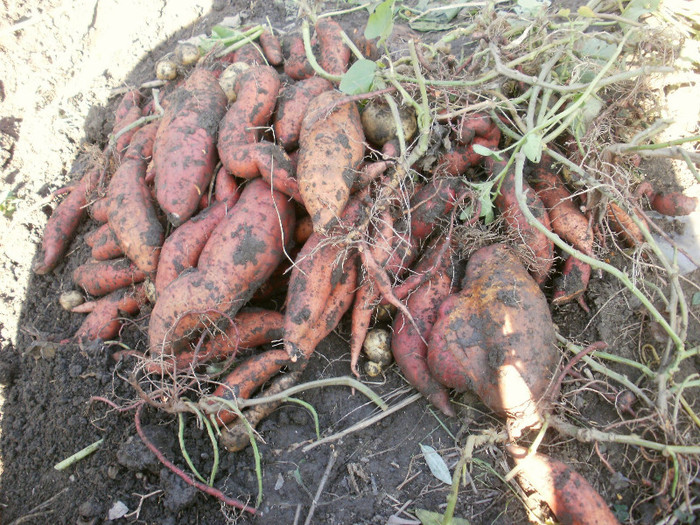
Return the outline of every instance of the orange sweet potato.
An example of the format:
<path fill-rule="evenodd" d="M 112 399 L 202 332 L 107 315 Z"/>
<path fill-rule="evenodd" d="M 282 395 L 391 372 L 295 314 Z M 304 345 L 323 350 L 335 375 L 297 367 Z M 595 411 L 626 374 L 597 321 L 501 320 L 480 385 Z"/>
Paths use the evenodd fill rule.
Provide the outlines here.
<path fill-rule="evenodd" d="M 521 241 L 532 253 L 534 257 L 534 261 L 531 272 L 538 284 L 542 285 L 547 279 L 553 263 L 554 255 L 553 243 L 542 233 L 528 223 L 518 204 L 515 191 L 515 175 L 511 166 L 505 174 L 502 180 L 499 193 L 495 199 L 495 204 L 510 229 L 519 237 Z M 548 213 L 542 201 L 527 183 L 523 181 L 523 191 L 525 195 L 527 206 L 538 221 L 543 224 L 546 228 L 551 229 Z M 486 162 L 487 168 L 493 177 L 502 171 L 506 164 L 505 162 L 498 162 L 488 158 Z"/>
<path fill-rule="evenodd" d="M 214 323 L 224 315 L 235 316 L 238 311 L 250 298 L 258 287 L 265 282 L 281 261 L 284 247 L 293 236 L 295 215 L 293 205 L 284 195 L 274 190 L 262 179 L 255 179 L 247 183 L 231 213 L 216 227 L 200 255 L 197 268 L 181 275 L 163 290 L 154 305 L 149 326 L 149 342 L 151 351 L 157 354 L 175 352 L 186 345 L 188 337 L 206 323 Z"/>
<path fill-rule="evenodd" d="M 336 91 L 326 91 L 313 99 L 303 120 L 300 136 L 299 159 L 297 169 L 297 178 L 302 199 L 312 219 L 316 231 L 325 232 L 337 221 L 348 201 L 358 165 L 364 154 L 364 138 L 358 110 L 354 103 L 337 104 L 345 95 Z"/>
<path fill-rule="evenodd" d="M 286 39 L 284 47 L 286 50 L 286 57 L 284 65 L 284 72 L 291 78 L 295 80 L 301 80 L 312 77 L 315 73 L 313 68 L 307 59 L 303 40 L 300 34 L 296 33 L 291 35 Z"/>
<path fill-rule="evenodd" d="M 332 85 L 328 80 L 316 76 L 294 83 L 287 84 L 280 92 L 274 119 L 274 129 L 276 142 L 288 151 L 294 150 L 298 145 L 299 135 L 303 119 L 311 100 L 323 92 L 332 89 Z"/>
<path fill-rule="evenodd" d="M 127 131 L 123 131 L 141 117 L 141 108 L 139 107 L 142 98 L 138 89 L 134 89 L 125 93 L 116 111 L 114 129 L 114 133 L 119 135 L 114 144 L 114 150 L 117 158 L 121 160 L 129 145 L 133 136 L 138 128 L 132 128 Z"/>
<path fill-rule="evenodd" d="M 89 204 L 89 214 L 91 218 L 100 223 L 108 223 L 109 204 L 109 200 L 106 196 L 95 200 Z"/>
<path fill-rule="evenodd" d="M 448 297 L 442 304 L 428 340 L 428 362 L 432 375 L 442 384 L 460 391 L 473 390 L 485 405 L 498 414 L 507 416 L 516 429 L 526 427 L 539 422 L 540 405 L 559 361 L 554 328 L 546 298 L 512 251 L 502 243 L 479 249 L 469 260 L 461 291 Z"/>
<path fill-rule="evenodd" d="M 345 43 L 342 37 L 342 28 L 337 22 L 329 18 L 319 18 L 315 26 L 320 48 L 320 53 L 319 64 L 328 74 L 339 76 L 347 71 L 351 52 L 349 47 Z"/>
<path fill-rule="evenodd" d="M 681 216 L 688 215 L 697 209 L 698 201 L 698 197 L 690 197 L 678 192 L 672 192 L 664 193 L 658 192 L 653 195 L 650 203 L 653 210 L 664 215 L 671 216 Z"/>
<path fill-rule="evenodd" d="M 439 170 L 449 175 L 455 176 L 463 174 L 467 169 L 478 165 L 484 160 L 483 156 L 474 151 L 473 145 L 477 144 L 492 150 L 498 150 L 501 134 L 499 128 L 485 115 L 477 114 L 462 120 L 456 142 L 451 151 L 447 152 L 438 159 Z"/>
<path fill-rule="evenodd" d="M 269 29 L 266 29 L 260 34 L 259 41 L 266 59 L 267 59 L 268 63 L 274 66 L 279 66 L 284 62 L 284 58 L 280 42 L 276 35 Z"/>
<path fill-rule="evenodd" d="M 518 476 L 537 492 L 548 505 L 560 523 L 564 525 L 618 525 L 618 521 L 601 496 L 584 478 L 569 466 L 542 453 L 535 453 L 528 456 L 527 449 L 514 445 L 508 445 L 507 450 L 520 470 Z"/>
<path fill-rule="evenodd" d="M 586 291 L 591 274 L 591 268 L 589 264 L 585 263 L 573 256 L 569 256 L 565 262 L 561 272 L 554 280 L 554 290 L 551 301 L 553 305 L 561 305 L 581 298 L 583 293 Z M 581 303 L 583 307 L 586 303 Z"/>
<path fill-rule="evenodd" d="M 125 254 L 119 245 L 116 236 L 108 224 L 103 224 L 102 226 L 86 235 L 84 239 L 87 245 L 92 248 L 91 254 L 93 259 L 98 260 L 107 260 L 123 256 Z"/>
<path fill-rule="evenodd" d="M 627 212 L 623 210 L 620 206 L 613 202 L 609 202 L 607 208 L 606 216 L 611 229 L 627 246 L 632 247 L 642 244 L 645 240 L 642 231 Z M 642 224 L 647 224 L 643 218 L 638 216 Z"/>
<path fill-rule="evenodd" d="M 73 273 L 73 279 L 74 283 L 82 288 L 88 293 L 94 296 L 102 296 L 119 289 L 145 280 L 146 274 L 140 270 L 126 258 L 122 258 L 103 261 L 94 261 L 85 263 L 77 267 Z"/>
<path fill-rule="evenodd" d="M 121 165 L 113 175 L 107 190 L 107 196 L 109 200 L 109 209 L 108 222 L 117 239 L 122 250 L 135 265 L 146 274 L 154 274 L 157 268 L 160 252 L 164 239 L 164 229 L 158 217 L 156 207 L 149 189 L 144 182 L 148 161 L 152 153 L 158 123 L 150 123 L 135 133 Z"/>
<path fill-rule="evenodd" d="M 428 347 L 427 340 L 437 317 L 440 305 L 453 290 L 454 270 L 449 253 L 439 261 L 440 249 L 445 240 L 434 242 L 427 250 L 416 266 L 416 273 L 431 272 L 431 276 L 411 294 L 407 302 L 407 307 L 420 331 L 406 318 L 402 312 L 398 312 L 394 320 L 391 347 L 395 361 L 408 382 L 427 398 L 431 403 L 448 416 L 454 416 L 455 412 L 450 403 L 448 390 L 431 375 L 427 362 Z"/>
<path fill-rule="evenodd" d="M 227 99 L 215 77 L 206 69 L 196 68 L 182 86 L 170 95 L 168 104 L 158 130 L 153 150 L 153 162 L 155 169 L 155 190 L 158 203 L 174 226 L 180 225 L 195 213 L 201 196 L 209 183 L 217 161 L 217 152 L 215 142 L 219 123 L 226 110 Z"/>
<path fill-rule="evenodd" d="M 144 287 L 140 285 L 132 288 L 123 288 L 112 292 L 108 295 L 90 303 L 83 303 L 82 308 L 72 310 L 76 312 L 90 312 L 75 335 L 78 341 L 90 341 L 100 339 L 105 340 L 113 338 L 117 335 L 121 326 L 123 315 L 135 315 L 147 301 Z"/>

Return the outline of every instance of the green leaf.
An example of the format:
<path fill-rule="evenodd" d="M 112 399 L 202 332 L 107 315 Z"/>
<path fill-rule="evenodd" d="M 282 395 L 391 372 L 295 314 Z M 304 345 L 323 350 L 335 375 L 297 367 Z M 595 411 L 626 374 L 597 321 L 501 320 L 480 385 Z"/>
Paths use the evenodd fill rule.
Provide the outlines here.
<path fill-rule="evenodd" d="M 422 525 L 442 525 L 444 516 L 442 514 L 430 511 L 423 509 L 417 509 L 413 512 L 417 515 L 416 516 L 421 522 Z M 451 525 L 470 525 L 469 521 L 465 519 L 461 518 L 453 517 L 451 521 Z"/>
<path fill-rule="evenodd" d="M 601 100 L 594 96 L 590 96 L 586 101 L 576 112 L 569 128 L 575 137 L 580 138 L 584 136 L 588 130 L 588 128 L 603 108 L 604 104 Z"/>
<path fill-rule="evenodd" d="M 590 59 L 595 59 L 607 61 L 611 58 L 616 51 L 617 46 L 595 37 L 588 38 L 584 38 L 578 42 L 575 46 L 581 56 Z"/>
<path fill-rule="evenodd" d="M 544 10 L 552 3 L 548 0 L 518 0 L 516 6 L 514 6 L 514 10 L 517 14 L 524 15 L 535 15 Z"/>
<path fill-rule="evenodd" d="M 383 42 L 391 33 L 393 29 L 393 14 L 394 0 L 385 0 L 375 8 L 374 12 L 369 17 L 364 33 L 365 38 L 369 40 L 379 37 L 379 43 Z"/>
<path fill-rule="evenodd" d="M 700 292 L 695 292 L 692 297 L 692 303 L 691 301 L 692 306 L 695 306 L 700 305 Z"/>
<path fill-rule="evenodd" d="M 539 163 L 541 159 L 542 151 L 542 137 L 537 133 L 528 133 L 525 138 L 525 142 L 522 147 L 522 151 L 531 162 L 535 163 Z"/>
<path fill-rule="evenodd" d="M 340 91 L 352 95 L 360 94 L 369 92 L 372 86 L 376 69 L 376 63 L 367 59 L 363 59 L 355 62 L 342 77 L 339 87 Z"/>
<path fill-rule="evenodd" d="M 420 444 L 421 450 L 431 472 L 439 480 L 449 485 L 452 485 L 452 477 L 449 471 L 449 469 L 442 457 L 437 452 L 435 449 L 427 445 Z"/>
<path fill-rule="evenodd" d="M 577 11 L 578 15 L 584 17 L 588 18 L 592 18 L 596 17 L 596 14 L 590 7 L 586 6 L 580 6 Z"/>
<path fill-rule="evenodd" d="M 240 35 L 240 32 L 228 27 L 224 26 L 217 25 L 212 27 L 212 36 L 218 38 L 222 39 L 229 38 L 233 36 Z"/>
<path fill-rule="evenodd" d="M 490 157 L 497 161 L 502 161 L 503 159 L 501 155 L 498 151 L 494 151 L 480 144 L 472 144 L 472 148 L 474 152 L 478 154 L 486 157 Z"/>
<path fill-rule="evenodd" d="M 631 0 L 622 12 L 622 17 L 623 17 L 629 20 L 636 21 L 644 14 L 658 10 L 660 2 L 660 0 Z"/>

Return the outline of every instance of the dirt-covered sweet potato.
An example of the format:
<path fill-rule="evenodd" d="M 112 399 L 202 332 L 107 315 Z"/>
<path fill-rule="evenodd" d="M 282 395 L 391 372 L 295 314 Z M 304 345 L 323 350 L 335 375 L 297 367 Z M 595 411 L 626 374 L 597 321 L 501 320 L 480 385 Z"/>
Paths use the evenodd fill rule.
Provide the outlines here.
<path fill-rule="evenodd" d="M 321 93 L 332 89 L 332 85 L 328 80 L 315 76 L 301 81 L 288 84 L 281 89 L 274 118 L 274 125 L 275 139 L 285 150 L 290 151 L 297 147 L 303 118 L 312 99 Z"/>
<path fill-rule="evenodd" d="M 472 390 L 493 411 L 508 418 L 516 429 L 538 423 L 544 396 L 559 361 L 554 329 L 547 300 L 537 284 L 527 272 L 513 252 L 504 244 L 495 244 L 478 250 L 469 260 L 461 291 L 448 297 L 440 306 L 439 313 L 428 340 L 428 362 L 432 375 L 445 386 L 461 391 Z"/>
<path fill-rule="evenodd" d="M 248 182 L 232 211 L 214 230 L 200 255 L 197 268 L 183 274 L 167 286 L 158 297 L 152 312 L 149 327 L 149 347 L 154 354 L 168 353 L 186 346 L 187 339 L 192 333 L 208 324 L 215 323 L 225 315 L 232 317 L 244 306 L 258 287 L 268 279 L 283 258 L 283 250 L 293 235 L 295 218 L 294 207 L 287 197 L 271 188 L 266 182 L 259 178 Z"/>
<path fill-rule="evenodd" d="M 320 48 L 320 56 L 318 61 L 323 70 L 332 75 L 340 76 L 347 71 L 351 53 L 350 49 L 344 41 L 342 35 L 342 28 L 336 21 L 329 18 L 319 18 L 315 26 Z"/>
<path fill-rule="evenodd" d="M 146 274 L 135 266 L 129 259 L 122 257 L 122 258 L 103 261 L 89 261 L 77 267 L 73 273 L 73 280 L 76 285 L 81 287 L 88 293 L 94 296 L 101 296 L 122 288 L 145 280 Z"/>
<path fill-rule="evenodd" d="M 147 301 L 145 291 L 141 284 L 134 287 L 121 288 L 95 301 L 84 303 L 72 311 L 79 313 L 89 313 L 75 335 L 76 339 L 80 341 L 91 341 L 99 339 L 106 340 L 116 337 L 122 324 L 122 318 L 126 315 L 135 315 Z"/>
<path fill-rule="evenodd" d="M 356 170 L 364 154 L 364 138 L 358 110 L 354 102 L 337 104 L 345 95 L 337 91 L 326 91 L 313 99 L 303 120 L 300 135 L 299 159 L 297 169 L 297 179 L 302 199 L 313 221 L 315 230 L 322 233 L 326 231 L 335 223 L 347 204 L 352 186 L 356 176 Z"/>
<path fill-rule="evenodd" d="M 212 73 L 202 68 L 196 68 L 181 87 L 171 94 L 156 136 L 153 152 L 153 161 L 155 168 L 155 190 L 158 203 L 174 226 L 180 225 L 195 213 L 200 199 L 211 179 L 217 160 L 216 139 L 219 123 L 226 110 L 227 99 L 217 80 Z"/>
<path fill-rule="evenodd" d="M 284 64 L 284 72 L 291 78 L 295 80 L 302 80 L 312 77 L 315 73 L 313 68 L 307 59 L 303 39 L 300 33 L 295 33 L 288 36 L 283 47 L 286 51 L 286 58 Z"/>
<path fill-rule="evenodd" d="M 124 253 L 118 242 L 116 236 L 108 224 L 103 224 L 102 226 L 85 235 L 84 239 L 86 244 L 92 248 L 91 254 L 93 259 L 98 260 L 107 260 L 123 256 Z"/>
<path fill-rule="evenodd" d="M 527 454 L 527 449 L 516 445 L 508 445 L 507 449 L 515 463 L 519 467 L 518 478 L 524 480 L 528 489 L 533 488 L 548 505 L 560 523 L 564 525 L 617 525 L 619 522 L 599 493 L 590 485 L 586 479 L 564 463 L 541 453 Z"/>
<path fill-rule="evenodd" d="M 133 89 L 124 94 L 117 108 L 115 116 L 114 133 L 119 135 L 116 139 L 114 145 L 115 155 L 121 160 L 138 128 L 126 129 L 142 116 L 140 105 L 142 97 L 138 89 Z"/>
<path fill-rule="evenodd" d="M 164 238 L 164 229 L 158 217 L 156 206 L 149 189 L 144 182 L 148 162 L 152 153 L 155 137 L 159 124 L 155 122 L 145 126 L 135 133 L 120 166 L 111 178 L 107 192 L 109 203 L 108 223 L 118 240 L 120 246 L 129 259 L 141 270 L 147 274 L 154 274 L 157 268 L 161 248 Z"/>

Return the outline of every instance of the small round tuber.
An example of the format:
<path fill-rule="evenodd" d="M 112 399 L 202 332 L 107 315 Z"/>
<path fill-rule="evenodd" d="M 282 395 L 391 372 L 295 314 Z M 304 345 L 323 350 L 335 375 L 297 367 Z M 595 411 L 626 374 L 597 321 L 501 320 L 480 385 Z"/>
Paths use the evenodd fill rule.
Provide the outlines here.
<path fill-rule="evenodd" d="M 397 137 L 397 126 L 389 105 L 382 101 L 378 100 L 373 100 L 367 105 L 362 113 L 361 118 L 362 125 L 367 139 L 376 145 L 381 146 L 393 139 Z M 417 130 L 417 122 L 415 113 L 413 109 L 407 106 L 403 106 L 399 108 L 399 114 L 402 125 L 404 136 L 407 141 L 413 137 Z"/>
<path fill-rule="evenodd" d="M 376 328 L 368 331 L 363 346 L 365 353 L 369 360 L 381 365 L 386 365 L 390 364 L 393 358 L 392 355 L 390 342 L 392 337 L 387 329 Z"/>
<path fill-rule="evenodd" d="M 178 74 L 177 69 L 177 64 L 169 59 L 161 59 L 156 65 L 156 77 L 160 80 L 172 80 L 176 78 Z"/>
<path fill-rule="evenodd" d="M 79 291 L 73 290 L 74 291 L 63 292 L 59 298 L 59 302 L 63 309 L 67 311 L 72 311 L 73 308 L 83 303 L 85 300 L 83 296 Z"/>
<path fill-rule="evenodd" d="M 187 42 L 182 42 L 176 45 L 174 52 L 176 62 L 184 66 L 189 66 L 197 63 L 200 57 L 200 52 L 198 47 L 194 44 Z"/>

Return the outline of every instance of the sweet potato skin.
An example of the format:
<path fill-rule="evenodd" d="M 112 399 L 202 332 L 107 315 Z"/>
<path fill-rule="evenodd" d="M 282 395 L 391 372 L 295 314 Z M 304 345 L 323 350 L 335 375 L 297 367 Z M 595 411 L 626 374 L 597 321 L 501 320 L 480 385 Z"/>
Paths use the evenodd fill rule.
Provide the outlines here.
<path fill-rule="evenodd" d="M 349 48 L 342 39 L 342 28 L 337 22 L 329 18 L 320 18 L 315 25 L 319 42 L 320 52 L 319 65 L 328 73 L 339 76 L 347 71 L 351 52 Z"/>
<path fill-rule="evenodd" d="M 355 171 L 361 160 L 364 153 L 364 136 L 357 107 L 354 103 L 345 103 L 331 107 L 346 95 L 336 91 L 326 91 L 313 99 L 302 122 L 297 177 L 301 197 L 312 219 L 315 231 L 325 232 L 337 221 L 348 201 L 353 183 L 356 175 Z"/>
<path fill-rule="evenodd" d="M 286 85 L 280 92 L 274 120 L 274 128 L 276 141 L 287 151 L 291 151 L 297 147 L 303 118 L 312 99 L 321 93 L 332 89 L 332 85 L 328 80 L 315 76 L 310 78 Z"/>
<path fill-rule="evenodd" d="M 142 98 L 138 89 L 133 89 L 124 94 L 116 111 L 114 129 L 114 134 L 122 133 L 116 140 L 114 146 L 115 153 L 118 159 L 122 159 L 137 129 L 135 128 L 122 132 L 126 128 L 138 120 L 142 116 L 140 105 Z"/>
<path fill-rule="evenodd" d="M 94 261 L 85 263 L 77 267 L 73 273 L 73 280 L 76 285 L 81 287 L 88 293 L 94 296 L 102 296 L 119 289 L 128 286 L 141 282 L 146 279 L 146 274 L 140 270 L 126 258 L 122 258 L 103 261 Z"/>
<path fill-rule="evenodd" d="M 107 193 L 109 204 L 108 222 L 118 241 L 120 246 L 129 259 L 141 270 L 147 274 L 154 274 L 157 268 L 161 249 L 164 239 L 164 229 L 158 217 L 156 207 L 149 189 L 144 182 L 148 161 L 152 153 L 158 123 L 150 123 L 136 132 L 120 166 L 111 178 Z"/>
<path fill-rule="evenodd" d="M 559 522 L 563 525 L 618 525 L 618 521 L 601 496 L 583 477 L 566 464 L 540 453 L 535 453 L 527 457 L 527 449 L 514 445 L 508 445 L 507 450 L 514 460 L 516 465 L 520 467 L 519 477 L 525 479 L 527 483 L 533 487 L 549 506 Z"/>
<path fill-rule="evenodd" d="M 284 72 L 291 78 L 295 80 L 302 80 L 312 77 L 315 73 L 313 68 L 307 60 L 303 40 L 301 35 L 297 33 L 289 36 L 286 41 L 284 46 L 287 50 L 287 56 L 284 65 Z"/>
<path fill-rule="evenodd" d="M 86 244 L 92 248 L 91 254 L 93 259 L 98 260 L 107 260 L 123 256 L 125 254 L 119 245 L 116 236 L 108 224 L 103 224 L 102 226 L 86 235 L 84 239 Z"/>
<path fill-rule="evenodd" d="M 663 193 L 659 192 L 653 195 L 650 201 L 651 207 L 656 212 L 669 216 L 681 216 L 688 215 L 697 209 L 698 201 L 698 197 L 691 197 L 678 192 Z"/>
<path fill-rule="evenodd" d="M 268 63 L 274 66 L 279 66 L 284 62 L 284 58 L 280 42 L 276 35 L 269 29 L 265 29 L 259 37 L 259 41 L 266 59 L 267 59 Z"/>
<path fill-rule="evenodd" d="M 197 68 L 180 88 L 169 97 L 169 102 L 157 133 L 153 153 L 153 161 L 155 168 L 155 186 L 156 198 L 161 208 L 174 226 L 180 225 L 195 213 L 199 200 L 210 180 L 217 161 L 216 138 L 219 123 L 226 110 L 227 98 L 213 74 L 203 68 Z"/>
<path fill-rule="evenodd" d="M 462 391 L 473 390 L 488 407 L 497 413 L 527 424 L 536 423 L 539 408 L 537 404 L 545 394 L 559 360 L 553 324 L 545 296 L 511 250 L 501 243 L 479 249 L 469 260 L 461 291 L 448 297 L 441 305 L 428 342 L 428 362 L 432 375 L 445 386 Z"/>
<path fill-rule="evenodd" d="M 283 249 L 293 234 L 295 217 L 293 206 L 283 194 L 272 190 L 268 184 L 260 178 L 247 183 L 231 214 L 217 226 L 199 257 L 197 269 L 184 273 L 164 289 L 158 298 L 152 312 L 149 328 L 149 342 L 151 351 L 157 354 L 179 349 L 191 332 L 202 326 L 204 317 L 208 322 L 216 322 L 225 313 L 232 317 L 248 301 L 258 287 L 267 280 L 282 259 Z"/>
<path fill-rule="evenodd" d="M 124 315 L 135 315 L 147 301 L 143 286 L 138 286 L 134 288 L 123 288 L 115 291 L 96 301 L 92 306 L 90 312 L 75 335 L 76 340 L 83 342 L 100 339 L 105 340 L 116 337 L 122 324 L 120 317 Z"/>

